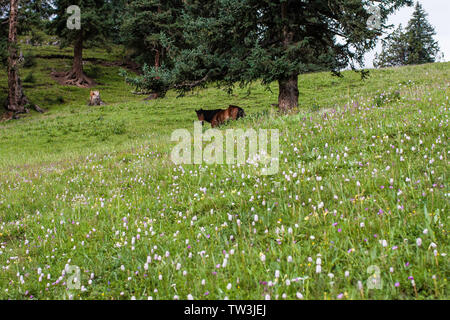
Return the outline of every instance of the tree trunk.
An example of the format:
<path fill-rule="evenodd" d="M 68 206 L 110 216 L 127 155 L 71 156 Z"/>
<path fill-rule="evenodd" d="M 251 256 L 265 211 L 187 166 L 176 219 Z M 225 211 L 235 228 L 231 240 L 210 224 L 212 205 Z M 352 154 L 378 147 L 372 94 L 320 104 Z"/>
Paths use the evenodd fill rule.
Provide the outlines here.
<path fill-rule="evenodd" d="M 156 45 L 155 54 L 155 70 L 158 71 L 160 66 L 160 61 L 161 47 L 158 43 L 158 45 Z M 159 15 L 162 11 L 161 5 L 158 5 L 157 11 Z M 155 78 L 158 79 L 159 79 L 159 77 Z"/>
<path fill-rule="evenodd" d="M 160 66 L 160 50 L 158 49 L 156 49 L 155 58 L 155 70 L 158 71 Z"/>
<path fill-rule="evenodd" d="M 288 78 L 279 80 L 279 91 L 278 106 L 281 111 L 285 113 L 290 111 L 298 107 L 299 90 L 298 89 L 298 75 L 295 75 Z"/>
<path fill-rule="evenodd" d="M 8 35 L 8 89 L 9 87 L 6 109 L 10 112 L 11 118 L 13 118 L 12 114 L 26 113 L 30 110 L 26 109 L 28 105 L 36 109 L 36 111 L 43 112 L 43 110 L 36 105 L 32 105 L 29 100 L 24 94 L 19 74 L 17 39 L 17 32 L 18 10 L 19 0 L 10 0 L 9 34 Z"/>
<path fill-rule="evenodd" d="M 64 83 L 68 85 L 74 85 L 83 88 L 91 87 L 95 85 L 95 82 L 84 74 L 83 69 L 83 39 L 80 32 L 80 35 L 74 44 L 74 57 L 72 70 L 66 74 Z"/>
<path fill-rule="evenodd" d="M 298 99 L 299 95 L 298 84 L 298 74 L 294 74 L 278 80 L 279 84 L 279 90 L 278 107 L 282 112 L 286 113 L 298 107 Z M 281 3 L 281 16 L 283 25 L 282 29 L 283 39 L 283 47 L 286 52 L 292 43 L 294 37 L 294 33 L 290 30 L 288 22 L 288 1 L 286 1 Z"/>
<path fill-rule="evenodd" d="M 154 48 L 155 54 L 155 58 L 154 67 L 156 71 L 158 71 L 161 65 L 160 61 L 161 57 L 161 47 L 159 46 L 157 46 L 155 50 Z M 157 99 L 164 95 L 162 95 L 160 92 L 152 92 L 148 97 L 144 99 L 144 101 L 148 101 Z M 160 80 L 160 77 L 157 76 L 153 79 L 157 80 Z"/>
<path fill-rule="evenodd" d="M 10 0 L 9 34 L 8 35 L 8 86 L 9 89 L 8 98 L 7 110 L 11 111 L 15 113 L 23 113 L 27 112 L 25 105 L 22 100 L 23 93 L 18 72 L 17 35 L 18 4 L 18 0 Z"/>
<path fill-rule="evenodd" d="M 81 35 L 77 40 L 74 45 L 74 57 L 72 71 L 79 77 L 83 75 L 83 66 L 82 62 L 83 52 L 83 41 Z"/>

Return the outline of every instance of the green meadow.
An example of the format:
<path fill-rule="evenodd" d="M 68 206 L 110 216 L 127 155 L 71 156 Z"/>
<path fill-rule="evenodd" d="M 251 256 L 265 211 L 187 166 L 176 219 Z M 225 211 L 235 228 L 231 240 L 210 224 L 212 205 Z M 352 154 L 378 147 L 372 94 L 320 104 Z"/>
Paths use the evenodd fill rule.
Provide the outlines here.
<path fill-rule="evenodd" d="M 171 90 L 165 99 L 144 101 L 145 96 L 135 95 L 119 74 L 119 67 L 110 67 L 88 60 L 84 67 L 87 74 L 95 79 L 106 106 L 88 107 L 89 90 L 59 85 L 50 77 L 50 72 L 70 69 L 71 60 L 57 55 L 72 55 L 53 46 L 34 47 L 22 45 L 25 54 L 35 54 L 35 64 L 20 70 L 27 97 L 48 111 L 42 114 L 31 112 L 18 119 L 0 123 L 0 299 L 274 299 L 448 299 L 449 204 L 448 173 L 448 141 L 450 62 L 398 68 L 371 70 L 369 79 L 362 80 L 359 74 L 345 70 L 341 79 L 326 72 L 301 75 L 299 81 L 300 107 L 293 115 L 279 115 L 271 105 L 277 101 L 278 87 L 274 82 L 268 89 L 255 82 L 249 89 L 236 87 L 231 95 L 213 85 L 179 97 Z M 245 108 L 248 117 L 228 124 L 220 129 L 278 129 L 280 134 L 279 172 L 269 176 L 258 175 L 252 160 L 243 165 L 174 165 L 169 155 L 176 144 L 170 137 L 176 129 L 194 130 L 195 109 L 226 108 L 230 103 Z M 87 50 L 85 56 L 111 62 L 120 60 L 124 53 L 117 47 L 101 50 Z M 7 97 L 6 71 L 0 73 L 1 102 Z M 77 273 L 79 269 L 79 287 L 70 286 Z"/>

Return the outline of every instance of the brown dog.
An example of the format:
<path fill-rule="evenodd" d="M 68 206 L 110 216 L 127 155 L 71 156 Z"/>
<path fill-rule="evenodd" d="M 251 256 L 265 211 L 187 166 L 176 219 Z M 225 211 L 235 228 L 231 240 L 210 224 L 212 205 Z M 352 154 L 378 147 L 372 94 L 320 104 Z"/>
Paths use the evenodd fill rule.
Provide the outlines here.
<path fill-rule="evenodd" d="M 201 109 L 196 111 L 198 119 L 198 120 L 202 122 L 203 125 L 204 121 L 211 123 L 213 117 L 219 112 L 224 110 L 219 109 L 213 110 L 205 110 Z"/>
<path fill-rule="evenodd" d="M 245 117 L 245 113 L 243 109 L 237 106 L 230 105 L 228 109 L 224 110 L 220 109 L 212 110 L 196 110 L 197 116 L 200 121 L 205 121 L 211 123 L 211 126 L 214 128 L 221 125 L 230 119 L 235 120 Z"/>
<path fill-rule="evenodd" d="M 212 127 L 214 128 L 223 124 L 229 120 L 231 119 L 234 120 L 245 117 L 245 113 L 243 109 L 237 106 L 230 105 L 228 109 L 220 111 L 221 112 L 216 113 L 212 119 L 211 124 Z"/>

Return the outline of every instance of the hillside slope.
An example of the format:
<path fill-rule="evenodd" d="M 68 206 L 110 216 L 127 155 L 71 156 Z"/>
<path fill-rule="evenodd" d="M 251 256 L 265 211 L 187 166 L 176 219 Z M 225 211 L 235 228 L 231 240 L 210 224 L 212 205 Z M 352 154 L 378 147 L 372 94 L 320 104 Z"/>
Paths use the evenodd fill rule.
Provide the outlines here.
<path fill-rule="evenodd" d="M 117 68 L 100 68 L 105 84 L 101 89 L 108 106 L 89 107 L 79 102 L 88 96 L 88 90 L 56 87 L 47 83 L 49 90 L 64 90 L 76 97 L 63 104 L 40 103 L 50 111 L 42 115 L 32 114 L 22 119 L 0 124 L 0 269 L 0 298 L 29 299 L 71 298 L 78 299 L 186 299 L 189 294 L 196 299 L 448 299 L 448 167 L 449 63 L 391 69 L 374 70 L 370 78 L 363 83 L 356 74 L 346 72 L 341 80 L 323 72 L 300 77 L 301 107 L 297 115 L 278 117 L 270 108 L 277 95 L 276 86 L 270 92 L 255 84 L 250 95 L 238 88 L 232 97 L 212 87 L 178 99 L 173 92 L 164 100 L 144 102 L 117 78 Z M 278 175 L 257 176 L 253 165 L 174 165 L 168 156 L 174 145 L 169 138 L 174 129 L 184 128 L 193 131 L 194 109 L 223 107 L 232 103 L 244 107 L 249 116 L 224 128 L 278 129 L 280 133 L 280 167 Z M 77 267 L 81 272 L 81 289 L 67 289 L 68 278 Z M 382 281 L 380 290 L 370 285 L 374 274 Z M 30 97 L 38 98 L 42 89 L 29 88 Z"/>

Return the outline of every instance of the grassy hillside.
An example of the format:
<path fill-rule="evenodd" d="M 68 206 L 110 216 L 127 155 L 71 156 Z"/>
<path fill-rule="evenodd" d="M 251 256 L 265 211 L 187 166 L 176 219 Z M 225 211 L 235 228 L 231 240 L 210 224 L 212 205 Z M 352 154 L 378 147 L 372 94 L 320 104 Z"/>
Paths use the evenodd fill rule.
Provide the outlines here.
<path fill-rule="evenodd" d="M 131 299 L 186 299 L 190 294 L 196 299 L 448 299 L 448 133 L 450 63 L 445 63 L 372 71 L 369 79 L 363 82 L 357 74 L 345 71 L 344 78 L 332 77 L 328 72 L 300 76 L 300 110 L 296 115 L 278 117 L 270 107 L 277 97 L 276 83 L 269 92 L 255 83 L 249 96 L 246 89 L 237 89 L 231 97 L 214 86 L 179 99 L 173 91 L 163 100 L 143 102 L 142 97 L 133 95 L 118 74 L 118 68 L 87 64 L 85 69 L 95 77 L 107 106 L 87 107 L 89 90 L 56 85 L 49 76 L 51 69 L 69 68 L 71 60 L 38 58 L 36 66 L 22 70 L 22 77 L 32 72 L 37 81 L 26 85 L 26 94 L 49 112 L 42 114 L 31 113 L 22 119 L 0 124 L 0 299 Z M 185 128 L 192 132 L 196 109 L 224 107 L 230 104 L 242 106 L 249 116 L 224 128 L 280 129 L 280 171 L 274 176 L 257 176 L 252 163 L 242 166 L 174 165 L 168 156 L 174 145 L 169 139 L 174 129 Z M 66 265 L 80 267 L 82 289 L 69 291 L 66 285 L 70 275 L 64 272 Z M 382 289 L 368 289 L 374 273 L 382 280 Z M 0 87 L 7 86 L 3 72 L 0 76 Z M 57 49 L 45 47 L 45 52 L 51 54 Z M 112 54 L 105 59 L 112 61 L 118 58 Z"/>

